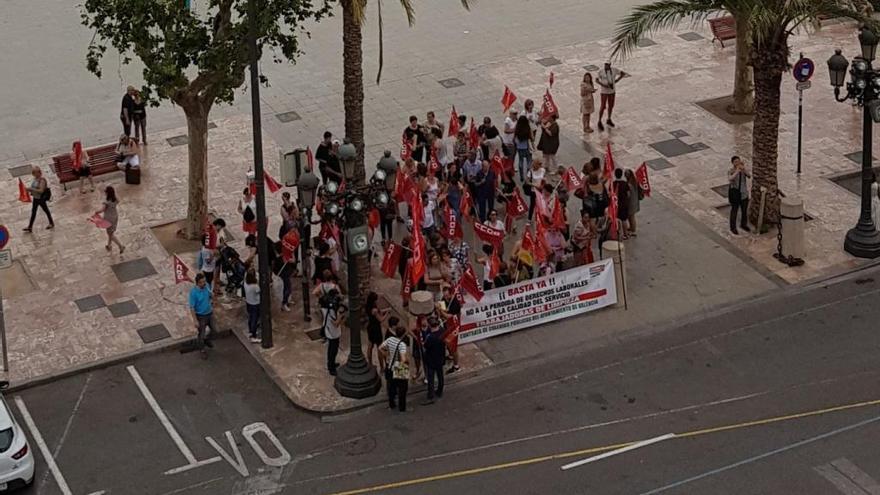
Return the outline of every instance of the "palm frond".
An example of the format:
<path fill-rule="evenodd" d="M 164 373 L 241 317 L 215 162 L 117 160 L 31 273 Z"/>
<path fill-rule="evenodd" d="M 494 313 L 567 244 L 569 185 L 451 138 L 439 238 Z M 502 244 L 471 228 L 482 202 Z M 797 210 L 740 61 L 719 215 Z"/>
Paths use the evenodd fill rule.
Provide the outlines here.
<path fill-rule="evenodd" d="M 477 0 L 470 0 L 472 1 L 466 0 L 461 0 L 462 7 L 466 10 L 470 11 L 470 3 L 471 3 Z"/>
<path fill-rule="evenodd" d="M 357 21 L 360 26 L 364 26 L 366 19 L 366 14 L 367 0 L 349 0 L 347 2 L 350 6 L 353 16 Z"/>
<path fill-rule="evenodd" d="M 381 76 L 384 63 L 384 42 L 383 27 L 382 4 L 382 0 L 377 0 L 378 18 L 378 40 L 379 44 L 378 67 L 376 81 L 377 86 L 380 84 Z"/>
<path fill-rule="evenodd" d="M 634 7 L 632 12 L 618 22 L 612 41 L 613 48 L 612 57 L 626 58 L 637 46 L 640 40 L 646 35 L 652 32 L 671 28 L 688 19 L 698 22 L 706 18 L 711 14 L 725 9 L 723 0 L 661 0 L 651 4 Z"/>
<path fill-rule="evenodd" d="M 403 8 L 405 12 L 407 17 L 407 21 L 410 27 L 414 26 L 415 20 L 415 12 L 414 7 L 411 0 L 400 0 L 401 7 Z"/>
<path fill-rule="evenodd" d="M 772 1 L 755 2 L 750 17 L 750 25 L 752 29 L 752 40 L 756 46 L 764 46 L 771 47 L 787 42 L 787 36 L 809 23 L 820 21 L 822 17 L 843 18 L 852 19 L 869 26 L 877 26 L 877 22 L 855 8 L 851 0 L 770 0 Z"/>

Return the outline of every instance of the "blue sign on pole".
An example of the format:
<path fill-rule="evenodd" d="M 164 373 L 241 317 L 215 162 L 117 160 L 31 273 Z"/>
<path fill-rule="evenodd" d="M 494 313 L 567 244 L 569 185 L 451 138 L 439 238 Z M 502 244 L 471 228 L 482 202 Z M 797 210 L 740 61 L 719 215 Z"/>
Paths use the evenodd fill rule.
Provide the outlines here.
<path fill-rule="evenodd" d="M 795 79 L 800 82 L 807 82 L 812 76 L 815 69 L 815 64 L 811 59 L 803 57 L 798 60 L 794 66 L 793 73 Z"/>
<path fill-rule="evenodd" d="M 0 249 L 5 248 L 10 238 L 9 232 L 6 226 L 0 224 Z"/>

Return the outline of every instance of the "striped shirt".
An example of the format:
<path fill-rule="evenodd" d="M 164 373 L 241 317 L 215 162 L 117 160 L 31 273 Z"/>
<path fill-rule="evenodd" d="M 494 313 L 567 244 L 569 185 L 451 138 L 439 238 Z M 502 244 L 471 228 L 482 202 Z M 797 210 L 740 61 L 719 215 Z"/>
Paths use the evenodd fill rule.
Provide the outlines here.
<path fill-rule="evenodd" d="M 393 336 L 386 339 L 382 346 L 388 354 L 388 367 L 390 367 L 398 361 L 407 351 L 406 343 L 396 336 Z M 395 353 L 398 355 L 395 357 Z"/>

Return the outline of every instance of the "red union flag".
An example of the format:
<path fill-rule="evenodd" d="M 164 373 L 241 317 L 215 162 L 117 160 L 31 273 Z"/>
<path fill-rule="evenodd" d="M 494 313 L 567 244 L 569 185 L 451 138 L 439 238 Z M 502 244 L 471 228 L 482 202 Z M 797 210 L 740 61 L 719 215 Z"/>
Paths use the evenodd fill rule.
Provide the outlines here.
<path fill-rule="evenodd" d="M 610 181 L 613 180 L 613 175 L 615 167 L 613 156 L 610 144 L 610 141 L 606 143 L 605 165 L 603 174 L 606 181 Z"/>
<path fill-rule="evenodd" d="M 553 212 L 552 213 L 551 226 L 561 232 L 564 231 L 567 225 L 566 224 L 565 217 L 562 204 L 556 196 L 554 202 Z"/>
<path fill-rule="evenodd" d="M 574 190 L 582 188 L 584 184 L 583 180 L 579 173 L 572 167 L 568 167 L 565 171 L 562 176 L 562 180 L 565 185 L 567 190 L 570 192 Z"/>
<path fill-rule="evenodd" d="M 497 149 L 492 157 L 491 164 L 491 169 L 496 174 L 496 178 L 500 178 L 503 174 L 504 166 L 504 162 L 499 151 Z"/>
<path fill-rule="evenodd" d="M 514 192 L 508 205 L 508 213 L 516 217 L 519 217 L 526 214 L 528 211 L 528 207 L 525 202 L 521 195 L 519 188 L 515 188 Z"/>
<path fill-rule="evenodd" d="M 469 132 L 469 144 L 471 149 L 477 149 L 480 145 L 480 137 L 477 126 L 475 125 L 475 121 L 472 116 Z"/>
<path fill-rule="evenodd" d="M 543 262 L 548 260 L 551 250 L 549 244 L 546 239 L 546 234 L 544 229 L 543 222 L 539 220 L 536 222 L 535 229 L 535 246 L 532 254 L 537 261 Z"/>
<path fill-rule="evenodd" d="M 462 274 L 459 284 L 460 288 L 462 289 L 473 297 L 478 301 L 480 301 L 484 295 L 481 287 L 477 280 L 476 275 L 470 263 L 467 263 L 464 268 Z"/>
<path fill-rule="evenodd" d="M 444 336 L 444 340 L 450 353 L 453 354 L 456 352 L 458 345 L 458 337 L 460 329 L 460 323 L 458 315 L 451 315 L 446 322 L 446 332 Z"/>
<path fill-rule="evenodd" d="M 501 101 L 503 108 L 503 113 L 507 113 L 509 109 L 517 99 L 516 95 L 506 86 L 505 86 L 503 95 Z"/>
<path fill-rule="evenodd" d="M 648 169 L 646 163 L 642 163 L 637 169 L 635 173 L 636 178 L 640 188 L 645 197 L 650 197 L 651 189 L 648 174 Z"/>
<path fill-rule="evenodd" d="M 553 85 L 555 81 L 554 73 L 551 70 L 549 77 L 549 86 L 552 90 Z"/>
<path fill-rule="evenodd" d="M 430 175 L 435 176 L 440 169 L 440 163 L 437 157 L 436 149 L 432 148 L 430 156 L 428 165 L 429 167 L 429 171 Z"/>
<path fill-rule="evenodd" d="M 463 239 L 463 231 L 460 223 L 453 210 L 447 204 L 444 210 L 444 220 L 445 226 L 441 233 L 448 239 Z"/>
<path fill-rule="evenodd" d="M 423 277 L 426 271 L 426 248 L 425 241 L 420 228 L 417 227 L 414 221 L 413 233 L 412 237 L 413 241 L 412 246 L 412 257 L 410 261 L 412 265 L 410 272 L 411 281 L 413 285 L 417 284 L 419 280 Z"/>
<path fill-rule="evenodd" d="M 412 291 L 413 284 L 411 276 L 412 270 L 412 261 L 410 258 L 406 265 L 404 276 L 402 280 L 401 292 L 401 296 L 404 301 L 409 301 Z"/>
<path fill-rule="evenodd" d="M 204 241 L 204 246 L 209 249 L 217 249 L 218 235 L 216 230 L 212 223 L 207 222 L 204 231 L 205 238 Z"/>
<path fill-rule="evenodd" d="M 477 222 L 473 222 L 474 230 L 477 236 L 483 241 L 493 245 L 496 250 L 500 249 L 504 238 L 504 233 L 500 230 L 496 229 L 484 224 Z"/>
<path fill-rule="evenodd" d="M 465 219 L 472 220 L 470 213 L 470 211 L 473 207 L 473 201 L 470 193 L 469 188 L 465 187 L 462 196 L 460 204 L 460 211 L 462 215 Z"/>
<path fill-rule="evenodd" d="M 389 241 L 384 254 L 381 266 L 381 270 L 388 278 L 393 278 L 399 264 L 402 251 L 401 246 L 392 241 Z"/>
<path fill-rule="evenodd" d="M 450 137 L 456 137 L 460 129 L 459 118 L 454 106 L 453 106 L 451 111 L 449 124 L 448 135 Z"/>
<path fill-rule="evenodd" d="M 558 115 L 558 108 L 554 100 L 548 88 L 543 97 L 543 101 L 541 109 L 541 120 L 547 120 L 553 115 Z"/>
<path fill-rule="evenodd" d="M 400 156 L 401 160 L 405 161 L 411 157 L 413 150 L 413 146 L 412 142 L 408 140 L 405 132 L 402 135 L 402 144 Z"/>
<path fill-rule="evenodd" d="M 615 186 L 614 187 L 609 188 L 609 205 L 607 211 L 610 223 L 609 234 L 609 239 L 614 240 L 618 240 L 618 198 Z"/>
<path fill-rule="evenodd" d="M 270 175 L 265 170 L 263 173 L 264 177 L 264 181 L 266 186 L 269 190 L 273 194 L 277 192 L 281 189 L 281 185 Z"/>
<path fill-rule="evenodd" d="M 310 171 L 314 171 L 314 156 L 312 151 L 308 145 L 306 151 L 307 158 L 307 162 L 308 170 Z"/>
<path fill-rule="evenodd" d="M 172 262 L 173 260 L 173 268 L 174 272 L 175 284 L 179 284 L 185 282 L 193 282 L 189 275 L 189 269 L 186 265 L 177 255 L 173 255 Z"/>
<path fill-rule="evenodd" d="M 524 230 L 521 242 L 521 249 L 533 254 L 534 256 L 535 242 L 534 237 L 532 233 L 530 228 L 527 226 Z"/>
<path fill-rule="evenodd" d="M 294 260 L 294 254 L 300 243 L 300 234 L 296 229 L 292 229 L 282 238 L 281 245 L 282 251 L 281 255 L 284 263 L 288 263 Z"/>
<path fill-rule="evenodd" d="M 19 197 L 18 199 L 20 202 L 29 203 L 31 202 L 31 197 L 29 192 L 20 178 L 18 180 Z"/>

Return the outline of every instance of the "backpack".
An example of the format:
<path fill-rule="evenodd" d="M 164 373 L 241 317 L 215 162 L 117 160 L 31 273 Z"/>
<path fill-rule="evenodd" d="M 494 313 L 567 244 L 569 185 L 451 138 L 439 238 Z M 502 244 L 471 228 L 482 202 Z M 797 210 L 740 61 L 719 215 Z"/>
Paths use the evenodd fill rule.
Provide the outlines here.
<path fill-rule="evenodd" d="M 250 223 L 256 220 L 255 214 L 254 213 L 250 206 L 246 206 L 243 212 L 243 219 L 246 223 Z"/>

